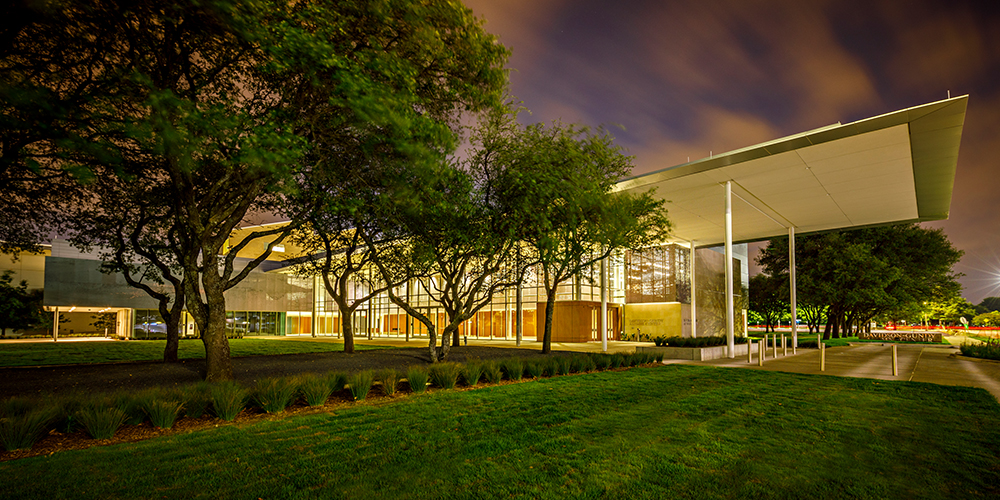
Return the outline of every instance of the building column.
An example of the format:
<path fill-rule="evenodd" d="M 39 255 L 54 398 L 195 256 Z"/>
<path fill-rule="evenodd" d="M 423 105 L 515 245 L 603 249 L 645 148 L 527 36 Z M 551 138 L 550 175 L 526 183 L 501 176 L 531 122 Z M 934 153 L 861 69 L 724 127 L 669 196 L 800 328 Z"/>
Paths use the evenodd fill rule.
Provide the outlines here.
<path fill-rule="evenodd" d="M 523 282 L 516 285 L 516 295 L 515 299 L 516 305 L 516 345 L 521 346 L 523 335 L 523 311 L 522 290 Z"/>
<path fill-rule="evenodd" d="M 600 265 L 600 283 L 601 303 L 600 326 L 602 345 L 602 352 L 607 352 L 607 347 L 608 337 L 607 333 L 608 327 L 607 294 L 608 288 L 607 283 L 608 279 L 607 274 L 607 266 L 606 262 L 607 258 L 601 260 Z"/>
<path fill-rule="evenodd" d="M 790 297 L 791 329 L 793 347 L 798 348 L 797 335 L 797 319 L 796 274 L 795 247 L 795 231 L 794 227 L 789 227 L 789 275 Z"/>
<path fill-rule="evenodd" d="M 692 239 L 690 242 L 690 263 L 689 267 L 690 295 L 690 318 L 691 324 L 690 328 L 691 338 L 697 338 L 697 325 L 696 302 L 696 280 L 695 273 L 696 265 L 695 256 L 696 252 L 695 247 L 695 243 Z"/>
<path fill-rule="evenodd" d="M 54 319 L 53 324 L 52 337 L 53 341 L 58 341 L 59 319 L 59 312 L 58 307 L 54 307 Z"/>
<path fill-rule="evenodd" d="M 726 181 L 725 188 L 725 268 L 726 290 L 726 329 L 729 358 L 735 358 L 734 321 L 733 277 L 732 250 L 732 226 L 731 181 Z"/>

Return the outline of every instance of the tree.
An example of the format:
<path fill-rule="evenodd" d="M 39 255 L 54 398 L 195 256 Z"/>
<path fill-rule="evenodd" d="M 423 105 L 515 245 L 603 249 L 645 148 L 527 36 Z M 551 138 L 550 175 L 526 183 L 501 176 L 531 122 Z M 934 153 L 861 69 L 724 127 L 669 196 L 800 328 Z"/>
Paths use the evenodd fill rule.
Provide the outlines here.
<path fill-rule="evenodd" d="M 994 327 L 1000 327 L 1000 312 L 996 311 L 989 311 L 989 312 L 978 314 L 973 318 L 972 323 L 977 326 Z"/>
<path fill-rule="evenodd" d="M 976 315 L 975 310 L 975 306 L 960 296 L 954 296 L 945 300 L 935 301 L 928 304 L 929 308 L 929 318 L 938 320 L 939 325 L 949 324 L 954 325 L 960 322 L 960 318 L 964 317 L 968 321 L 972 321 Z"/>
<path fill-rule="evenodd" d="M 796 239 L 798 297 L 807 303 L 816 305 L 825 304 L 827 321 L 824 333 L 825 338 L 844 336 L 869 324 L 872 319 L 892 311 L 901 310 L 908 304 L 915 304 L 955 295 L 960 289 L 957 279 L 959 275 L 951 270 L 963 253 L 953 247 L 941 230 L 925 229 L 913 223 L 803 236 Z M 786 273 L 788 262 L 787 238 L 775 238 L 763 249 L 758 261 L 767 273 Z"/>
<path fill-rule="evenodd" d="M 558 286 L 621 249 L 642 247 L 663 240 L 670 228 L 662 200 L 655 200 L 650 193 L 632 194 L 611 191 L 614 183 L 632 170 L 631 158 L 622 154 L 620 147 L 613 144 L 613 138 L 603 130 L 592 131 L 585 127 L 565 126 L 557 123 L 549 127 L 539 124 L 526 127 L 517 141 L 518 156 L 513 160 L 512 170 L 517 173 L 507 180 L 511 185 L 507 189 L 515 203 L 510 212 L 524 215 L 519 222 L 519 237 L 532 252 L 540 267 L 539 276 L 546 293 L 545 322 L 542 353 L 551 352 L 552 317 Z"/>
<path fill-rule="evenodd" d="M 985 297 L 976 307 L 978 312 L 982 313 L 994 311 L 1000 311 L 1000 297 Z"/>
<path fill-rule="evenodd" d="M 7 329 L 21 329 L 30 328 L 39 323 L 40 318 L 39 309 L 41 295 L 40 291 L 29 291 L 27 281 L 23 280 L 17 285 L 13 284 L 13 271 L 8 270 L 0 274 L 0 338 L 5 338 Z"/>
<path fill-rule="evenodd" d="M 8 57 L 20 61 L 49 60 L 56 54 L 69 54 L 67 63 L 17 75 L 21 95 L 61 95 L 57 82 L 81 80 L 80 99 L 65 103 L 69 110 L 53 118 L 41 113 L 44 124 L 58 122 L 70 139 L 49 140 L 59 157 L 111 176 L 129 168 L 158 185 L 176 240 L 171 252 L 181 270 L 186 306 L 200 329 L 206 352 L 208 381 L 232 377 L 225 330 L 225 291 L 235 286 L 270 256 L 271 250 L 301 226 L 310 206 L 290 202 L 300 183 L 345 145 L 372 155 L 385 150 L 402 157 L 419 158 L 436 155 L 454 145 L 450 126 L 458 109 L 480 107 L 495 101 L 505 82 L 505 49 L 482 31 L 481 25 L 464 6 L 443 0 L 416 3 L 400 0 L 330 4 L 294 3 L 265 0 L 232 3 L 221 0 L 162 2 L 150 0 L 134 2 L 65 0 L 16 29 Z M 291 219 L 284 227 L 254 231 L 224 253 L 229 237 L 252 213 L 275 212 Z M 265 247 L 238 270 L 235 257 L 259 240 Z M 58 40 L 57 44 L 38 44 L 37 40 Z M 36 143 L 20 144 L 23 151 Z"/>
<path fill-rule="evenodd" d="M 97 331 L 104 331 L 109 334 L 113 334 L 117 333 L 116 330 L 117 323 L 116 319 L 117 313 L 100 313 L 91 316 L 92 321 L 91 324 Z"/>
<path fill-rule="evenodd" d="M 787 294 L 786 280 L 761 273 L 750 278 L 749 289 L 749 308 L 760 315 L 765 324 L 765 331 L 774 331 L 774 326 L 789 307 L 788 302 L 785 298 Z"/>

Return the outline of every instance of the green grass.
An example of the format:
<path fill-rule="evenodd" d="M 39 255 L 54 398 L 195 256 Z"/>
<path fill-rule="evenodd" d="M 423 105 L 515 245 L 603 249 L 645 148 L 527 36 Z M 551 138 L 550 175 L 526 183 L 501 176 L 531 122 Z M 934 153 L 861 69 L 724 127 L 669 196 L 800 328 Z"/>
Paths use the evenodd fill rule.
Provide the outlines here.
<path fill-rule="evenodd" d="M 387 405 L 358 404 L 339 411 L 213 428 L 140 442 L 94 448 L 0 463 L 0 477 L 5 478 L 4 496 L 23 499 L 96 498 L 600 498 L 995 498 L 1000 492 L 1000 404 L 982 389 L 691 366 L 669 366 L 554 378 L 469 391 L 436 391 Z"/>
<path fill-rule="evenodd" d="M 852 337 L 833 338 L 822 341 L 828 347 L 837 347 L 846 346 L 850 343 L 885 343 L 908 344 L 920 344 L 951 345 L 947 342 L 943 338 L 941 342 L 911 342 L 893 341 L 873 339 L 860 339 L 856 336 Z M 800 345 L 805 342 L 811 342 L 810 346 L 815 347 L 817 334 L 804 334 L 800 332 L 798 336 Z M 757 341 L 763 339 L 763 334 L 753 334 L 749 335 Z M 785 332 L 786 341 L 790 348 L 791 344 L 791 335 Z M 768 337 L 769 346 L 773 335 L 768 333 Z M 779 332 L 778 337 L 779 350 L 781 335 Z"/>
<path fill-rule="evenodd" d="M 162 359 L 166 341 L 116 341 L 29 343 L 0 342 L 0 367 L 146 361 L 157 361 Z M 231 355 L 235 357 L 246 356 L 312 353 L 342 351 L 344 344 L 336 343 L 270 339 L 229 339 Z M 178 352 L 179 359 L 204 359 L 204 348 L 200 339 L 185 339 L 180 342 Z M 367 345 L 355 345 L 356 350 L 381 349 L 388 347 Z"/>

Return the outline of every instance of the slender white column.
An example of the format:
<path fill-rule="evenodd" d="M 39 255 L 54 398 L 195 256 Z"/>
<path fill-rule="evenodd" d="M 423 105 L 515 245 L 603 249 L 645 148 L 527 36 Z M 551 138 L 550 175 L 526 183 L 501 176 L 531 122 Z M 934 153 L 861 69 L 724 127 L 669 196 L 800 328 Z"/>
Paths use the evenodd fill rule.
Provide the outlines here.
<path fill-rule="evenodd" d="M 52 335 L 53 341 L 57 341 L 58 337 L 59 323 L 59 312 L 58 307 L 54 307 L 54 317 Z"/>
<path fill-rule="evenodd" d="M 695 243 L 692 239 L 690 242 L 690 264 L 689 268 L 690 280 L 690 319 L 691 323 L 690 330 L 692 339 L 697 337 L 697 325 L 696 302 L 696 265 L 695 256 L 696 252 L 695 247 Z"/>
<path fill-rule="evenodd" d="M 793 354 L 797 348 L 797 317 L 796 278 L 795 247 L 795 231 L 794 227 L 789 227 L 789 273 L 791 326 Z"/>
<path fill-rule="evenodd" d="M 726 290 L 726 328 L 729 359 L 735 358 L 734 323 L 734 315 L 732 247 L 732 226 L 731 181 L 726 181 L 725 188 L 725 268 Z"/>
<path fill-rule="evenodd" d="M 522 289 L 523 283 L 519 283 L 516 288 L 516 341 L 516 346 L 521 346 L 523 334 L 523 314 Z"/>
<path fill-rule="evenodd" d="M 601 260 L 600 265 L 600 285 L 601 301 L 600 328 L 602 344 L 602 352 L 607 352 L 607 329 L 608 325 L 607 302 L 607 292 L 608 288 L 607 283 L 608 279 L 607 272 L 606 258 Z"/>

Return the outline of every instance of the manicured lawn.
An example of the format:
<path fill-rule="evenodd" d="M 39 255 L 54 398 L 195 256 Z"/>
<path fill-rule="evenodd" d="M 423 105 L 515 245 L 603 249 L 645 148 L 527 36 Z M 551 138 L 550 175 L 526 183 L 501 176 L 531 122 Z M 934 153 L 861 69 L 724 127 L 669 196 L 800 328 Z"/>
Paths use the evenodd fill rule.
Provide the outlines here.
<path fill-rule="evenodd" d="M 0 366 L 4 367 L 137 361 L 154 361 L 162 359 L 165 346 L 165 340 L 141 341 L 85 341 L 38 343 L 24 343 L 0 342 Z M 231 355 L 235 357 L 259 355 L 294 354 L 339 351 L 343 351 L 343 344 L 336 343 L 267 339 L 229 339 Z M 185 339 L 180 342 L 178 356 L 182 359 L 204 359 L 204 347 L 200 339 Z M 355 345 L 357 350 L 384 348 L 379 346 Z"/>
<path fill-rule="evenodd" d="M 383 405 L 359 404 L 336 412 L 290 417 L 235 426 L 227 425 L 182 435 L 0 463 L 6 498 L 91 498 L 823 498 L 996 498 L 1000 491 L 1000 404 L 982 389 L 704 367 L 668 366 L 555 378 L 470 391 L 439 391 Z"/>

